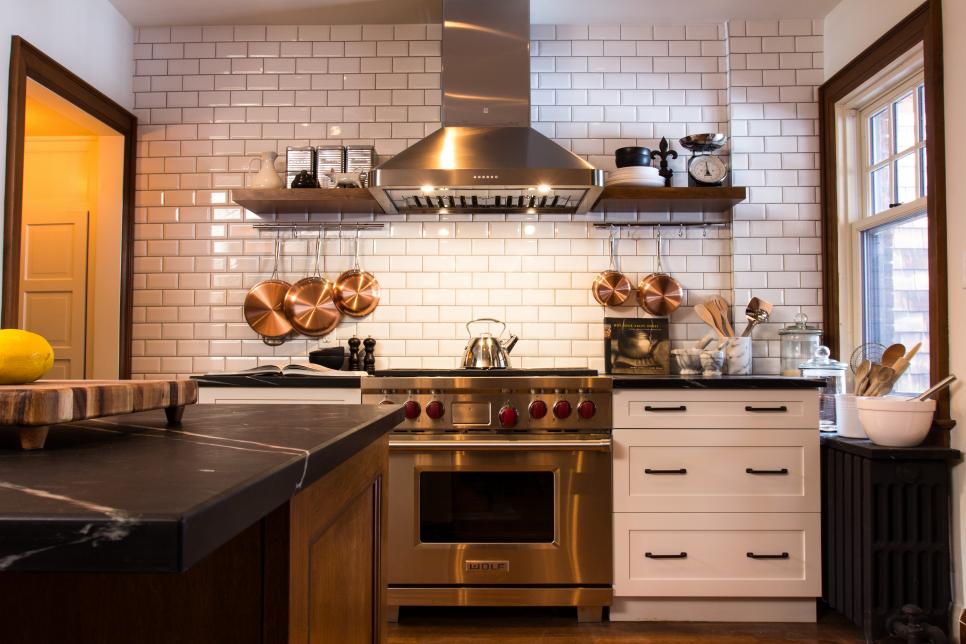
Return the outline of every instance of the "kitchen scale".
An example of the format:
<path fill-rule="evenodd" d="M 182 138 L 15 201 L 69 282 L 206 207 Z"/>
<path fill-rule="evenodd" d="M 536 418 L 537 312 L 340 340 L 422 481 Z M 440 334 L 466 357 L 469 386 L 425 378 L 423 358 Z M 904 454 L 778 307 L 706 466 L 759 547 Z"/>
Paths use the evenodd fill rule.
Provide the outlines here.
<path fill-rule="evenodd" d="M 706 133 L 686 136 L 680 140 L 681 145 L 686 149 L 691 151 L 692 155 L 687 163 L 688 175 L 688 185 L 692 187 L 704 187 L 730 185 L 730 169 L 728 165 L 717 153 L 725 144 L 727 140 L 727 135 L 719 133 Z"/>

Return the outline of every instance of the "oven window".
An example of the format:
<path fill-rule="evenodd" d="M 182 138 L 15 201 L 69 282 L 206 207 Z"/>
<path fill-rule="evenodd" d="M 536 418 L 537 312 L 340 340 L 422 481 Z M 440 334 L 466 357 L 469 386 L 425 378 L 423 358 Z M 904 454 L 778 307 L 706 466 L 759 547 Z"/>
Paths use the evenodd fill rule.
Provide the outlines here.
<path fill-rule="evenodd" d="M 538 472 L 434 471 L 420 473 L 420 541 L 426 543 L 551 543 L 555 541 L 554 527 L 555 501 L 553 472 Z"/>

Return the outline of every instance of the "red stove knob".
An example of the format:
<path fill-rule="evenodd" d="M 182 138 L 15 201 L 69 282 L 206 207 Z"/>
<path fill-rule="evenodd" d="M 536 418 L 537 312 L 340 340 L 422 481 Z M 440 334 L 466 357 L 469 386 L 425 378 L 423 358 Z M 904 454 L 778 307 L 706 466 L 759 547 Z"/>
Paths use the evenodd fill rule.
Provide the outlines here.
<path fill-rule="evenodd" d="M 577 411 L 581 419 L 591 419 L 596 413 L 596 406 L 594 402 L 590 400 L 583 400 L 578 404 Z"/>
<path fill-rule="evenodd" d="M 421 406 L 417 401 L 413 400 L 407 400 L 404 404 L 404 413 L 406 418 L 411 420 L 419 417 L 421 413 Z"/>
<path fill-rule="evenodd" d="M 534 400 L 529 405 L 528 409 L 530 417 L 534 419 L 542 419 L 548 414 L 548 405 L 542 400 Z"/>
<path fill-rule="evenodd" d="M 499 419 L 502 426 L 506 428 L 510 428 L 515 426 L 519 419 L 519 415 L 518 410 L 509 405 L 506 405 L 499 410 Z"/>
<path fill-rule="evenodd" d="M 566 400 L 559 400 L 554 404 L 553 409 L 554 416 L 559 419 L 566 419 L 572 414 L 572 405 Z"/>
<path fill-rule="evenodd" d="M 428 417 L 434 420 L 442 418 L 444 414 L 444 407 L 442 402 L 435 400 L 427 404 L 425 410 Z"/>

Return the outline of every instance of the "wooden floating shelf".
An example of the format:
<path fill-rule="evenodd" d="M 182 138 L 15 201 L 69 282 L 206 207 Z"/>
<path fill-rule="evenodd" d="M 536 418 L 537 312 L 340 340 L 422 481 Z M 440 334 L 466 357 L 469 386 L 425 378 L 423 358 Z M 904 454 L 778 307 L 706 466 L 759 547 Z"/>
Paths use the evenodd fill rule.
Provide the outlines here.
<path fill-rule="evenodd" d="M 599 213 L 698 213 L 707 215 L 727 213 L 733 206 L 747 200 L 747 189 L 743 187 L 655 187 L 611 186 L 604 188 L 591 211 Z"/>
<path fill-rule="evenodd" d="M 332 213 L 364 213 L 385 214 L 367 188 L 280 188 L 278 189 L 232 189 L 232 198 L 235 203 L 258 215 Z"/>
<path fill-rule="evenodd" d="M 725 215 L 735 205 L 747 200 L 747 189 L 742 187 L 661 187 L 610 186 L 604 188 L 591 211 L 597 213 L 695 213 L 706 215 Z M 355 188 L 281 189 L 234 189 L 231 196 L 235 203 L 256 214 L 263 215 L 328 213 L 361 213 L 384 214 L 383 210 L 367 188 Z"/>

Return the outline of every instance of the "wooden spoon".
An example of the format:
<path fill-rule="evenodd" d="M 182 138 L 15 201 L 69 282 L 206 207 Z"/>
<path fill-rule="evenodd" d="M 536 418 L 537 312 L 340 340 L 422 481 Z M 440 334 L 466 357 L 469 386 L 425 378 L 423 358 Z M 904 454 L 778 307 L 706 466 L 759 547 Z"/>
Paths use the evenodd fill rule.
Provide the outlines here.
<path fill-rule="evenodd" d="M 863 360 L 859 365 L 854 375 L 854 380 L 855 386 L 854 390 L 856 395 L 860 395 L 860 387 L 864 387 L 872 366 L 872 363 L 868 360 Z"/>
<path fill-rule="evenodd" d="M 869 394 L 879 371 L 882 367 L 877 363 L 871 363 L 870 369 L 867 375 L 863 381 L 860 388 L 857 388 L 856 395 L 864 396 Z"/>
<path fill-rule="evenodd" d="M 895 370 L 889 367 L 880 366 L 875 378 L 868 387 L 865 395 L 874 397 L 879 396 L 883 396 L 889 393 L 892 389 L 893 383 L 895 382 L 896 374 Z"/>
<path fill-rule="evenodd" d="M 698 303 L 695 307 L 695 311 L 699 318 L 707 324 L 720 338 L 724 337 L 717 320 L 710 308 L 702 303 Z"/>
<path fill-rule="evenodd" d="M 895 343 L 886 348 L 880 360 L 880 365 L 887 367 L 893 367 L 897 360 L 905 356 L 907 350 L 904 344 L 899 343 Z"/>

